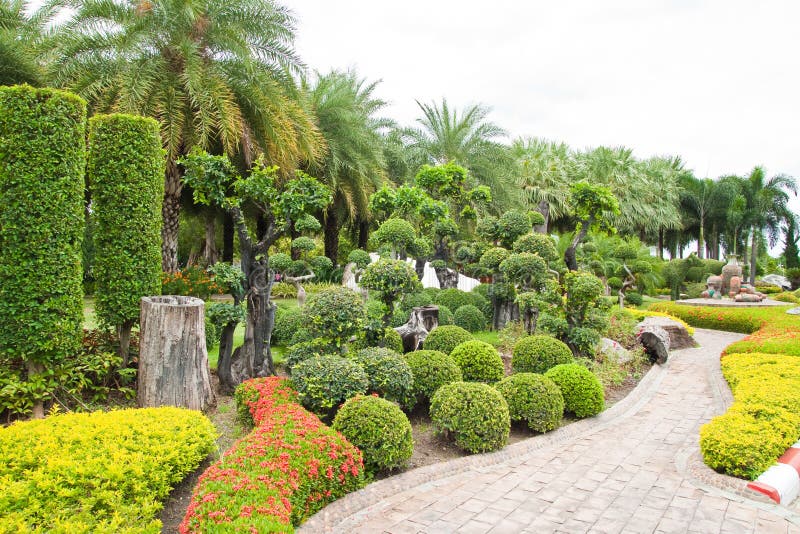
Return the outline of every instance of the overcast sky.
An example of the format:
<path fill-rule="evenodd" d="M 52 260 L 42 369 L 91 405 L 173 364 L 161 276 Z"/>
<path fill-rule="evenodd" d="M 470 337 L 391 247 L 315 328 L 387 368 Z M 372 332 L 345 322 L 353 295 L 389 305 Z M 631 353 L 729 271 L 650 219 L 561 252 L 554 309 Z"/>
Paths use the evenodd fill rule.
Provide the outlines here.
<path fill-rule="evenodd" d="M 307 67 L 321 71 L 352 68 L 369 81 L 382 79 L 376 94 L 391 103 L 385 114 L 408 126 L 420 113 L 414 101 L 429 102 L 445 98 L 456 107 L 479 103 L 492 107 L 491 120 L 509 131 L 510 137 L 535 136 L 564 141 L 574 148 L 624 144 L 640 158 L 663 154 L 680 155 L 699 178 L 748 173 L 756 165 L 764 165 L 769 175 L 784 173 L 800 178 L 800 4 L 795 1 L 544 1 L 407 0 L 398 3 L 369 0 L 296 0 L 287 2 L 298 18 L 296 47 Z"/>

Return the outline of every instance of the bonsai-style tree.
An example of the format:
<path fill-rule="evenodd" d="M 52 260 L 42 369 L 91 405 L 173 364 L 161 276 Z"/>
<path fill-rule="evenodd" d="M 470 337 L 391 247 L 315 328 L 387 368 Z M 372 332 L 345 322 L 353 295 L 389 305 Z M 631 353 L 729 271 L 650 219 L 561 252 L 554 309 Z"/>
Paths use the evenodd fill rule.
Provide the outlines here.
<path fill-rule="evenodd" d="M 274 322 L 275 304 L 269 300 L 275 272 L 269 264 L 269 249 L 281 236 L 289 235 L 296 222 L 309 220 L 305 216 L 328 207 L 332 198 L 330 189 L 314 178 L 300 171 L 296 171 L 296 177 L 280 185 L 276 175 L 277 168 L 268 166 L 259 157 L 247 178 L 239 177 L 226 156 L 212 156 L 197 149 L 179 162 L 185 167 L 184 183 L 193 188 L 195 203 L 218 205 L 227 210 L 234 219 L 239 241 L 242 270 L 245 276 L 245 292 L 247 304 L 247 314 L 244 344 L 238 356 L 233 357 L 233 381 L 238 382 L 249 377 L 275 374 L 270 348 L 270 338 Z M 242 207 L 248 203 L 264 223 L 264 232 L 254 237 L 246 223 Z"/>
<path fill-rule="evenodd" d="M 221 392 L 227 395 L 231 394 L 236 385 L 233 379 L 231 367 L 235 329 L 239 323 L 245 320 L 246 312 L 242 304 L 245 297 L 245 275 L 239 268 L 229 264 L 219 262 L 208 269 L 214 276 L 214 281 L 221 289 L 233 297 L 234 303 L 217 302 L 209 305 L 206 314 L 215 325 L 220 333 L 219 348 L 219 354 L 217 366 L 217 374 L 219 378 Z"/>
<path fill-rule="evenodd" d="M 519 305 L 525 330 L 531 335 L 535 333 L 539 310 L 539 300 L 541 295 L 545 294 L 547 281 L 550 273 L 546 262 L 537 254 L 528 252 L 512 253 L 500 263 L 499 270 L 510 283 L 514 284 L 517 295 L 517 304 Z"/>
<path fill-rule="evenodd" d="M 94 237 L 95 250 L 96 310 L 101 323 L 115 328 L 119 339 L 119 350 L 123 368 L 127 367 L 131 329 L 139 321 L 141 297 L 161 294 L 161 204 L 163 196 L 164 155 L 157 121 L 147 118 L 116 114 L 112 115 L 97 115 L 89 121 L 89 147 L 87 167 L 87 177 L 90 184 L 93 210 L 97 225 Z"/>
<path fill-rule="evenodd" d="M 618 258 L 622 263 L 621 269 L 623 273 L 622 282 L 618 292 L 619 305 L 620 309 L 624 309 L 625 293 L 627 289 L 635 287 L 636 281 L 635 275 L 627 264 L 628 261 L 634 260 L 637 256 L 637 252 L 636 248 L 627 244 L 619 245 L 614 252 L 614 257 Z"/>
<path fill-rule="evenodd" d="M 366 289 L 378 292 L 380 299 L 385 307 L 383 322 L 384 328 L 390 324 L 395 304 L 404 293 L 411 293 L 419 288 L 420 283 L 415 271 L 406 261 L 382 259 L 367 266 L 360 280 L 360 285 Z"/>
<path fill-rule="evenodd" d="M 620 214 L 619 203 L 609 188 L 605 186 L 583 182 L 578 182 L 570 186 L 572 211 L 578 222 L 574 236 L 564 255 L 564 260 L 568 269 L 575 272 L 578 268 L 576 256 L 576 248 L 585 238 L 589 230 L 602 231 L 610 233 L 614 232 L 610 217 Z"/>
<path fill-rule="evenodd" d="M 601 298 L 604 293 L 604 285 L 602 281 L 591 273 L 583 271 L 570 271 L 564 275 L 564 285 L 566 292 L 564 311 L 567 324 L 566 341 L 575 354 L 590 354 L 600 339 L 600 332 L 607 327 L 607 320 L 606 315 L 601 306 Z"/>

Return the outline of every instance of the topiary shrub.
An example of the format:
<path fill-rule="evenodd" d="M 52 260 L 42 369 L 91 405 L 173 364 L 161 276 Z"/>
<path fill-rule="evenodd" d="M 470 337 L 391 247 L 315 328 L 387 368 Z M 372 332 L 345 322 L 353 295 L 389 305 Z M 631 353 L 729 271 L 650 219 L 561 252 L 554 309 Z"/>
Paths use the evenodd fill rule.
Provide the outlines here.
<path fill-rule="evenodd" d="M 601 412 L 604 408 L 604 394 L 602 386 L 597 377 L 587 369 L 578 364 L 560 364 L 547 371 L 545 376 L 555 382 L 561 391 L 565 402 L 565 411 L 570 412 L 581 418 L 593 416 Z"/>
<path fill-rule="evenodd" d="M 359 283 L 363 288 L 377 292 L 384 306 L 383 322 L 385 326 L 389 326 L 394 310 L 395 302 L 405 293 L 413 292 L 421 286 L 418 278 L 412 266 L 403 260 L 386 260 L 382 259 L 377 262 L 370 264 L 363 273 Z"/>
<path fill-rule="evenodd" d="M 343 435 L 362 452 L 365 468 L 372 473 L 394 469 L 404 466 L 413 453 L 412 427 L 406 415 L 395 404 L 379 397 L 358 395 L 345 402 L 335 416 L 332 427 Z"/>
<path fill-rule="evenodd" d="M 512 370 L 516 373 L 535 373 L 542 374 L 551 368 L 560 364 L 573 363 L 574 359 L 571 351 L 567 345 L 554 337 L 543 335 L 535 335 L 521 338 L 514 346 L 512 357 Z"/>
<path fill-rule="evenodd" d="M 317 336 L 328 338 L 336 345 L 340 347 L 353 335 L 360 330 L 366 317 L 363 301 L 358 293 L 346 287 L 333 287 L 319 292 L 310 296 L 304 308 L 303 312 L 308 322 L 308 328 Z"/>
<path fill-rule="evenodd" d="M 469 381 L 492 383 L 500 380 L 504 377 L 505 371 L 502 359 L 496 349 L 491 344 L 477 340 L 472 340 L 460 344 L 454 348 L 450 355 L 461 369 L 464 380 Z"/>
<path fill-rule="evenodd" d="M 454 325 L 454 317 L 452 312 L 447 306 L 443 305 L 437 305 L 438 309 L 438 324 L 443 326 L 448 325 Z"/>
<path fill-rule="evenodd" d="M 78 353 L 82 337 L 82 279 L 81 264 L 84 227 L 84 191 L 86 102 L 72 93 L 49 89 L 35 89 L 28 86 L 0 87 L 0 231 L 0 367 L 24 367 L 27 371 L 25 414 L 33 407 L 39 417 L 43 416 L 43 401 L 57 385 L 43 374 Z"/>
<path fill-rule="evenodd" d="M 440 291 L 436 296 L 436 304 L 447 306 L 450 310 L 455 312 L 459 307 L 473 303 L 471 296 L 467 293 L 458 289 L 452 288 L 448 288 Z"/>
<path fill-rule="evenodd" d="M 332 345 L 328 341 L 318 338 L 311 338 L 305 341 L 301 341 L 291 344 L 284 356 L 287 369 L 291 373 L 293 368 L 299 363 L 314 357 L 328 355 L 339 356 L 339 349 Z M 307 333 L 307 330 L 301 330 L 297 333 Z"/>
<path fill-rule="evenodd" d="M 376 393 L 388 399 L 410 407 L 414 404 L 412 395 L 413 375 L 409 366 L 399 353 L 387 348 L 371 347 L 356 352 L 353 356 L 354 361 L 363 369 L 369 379 L 368 392 Z"/>
<path fill-rule="evenodd" d="M 381 342 L 384 347 L 393 351 L 399 354 L 403 354 L 404 350 L 402 338 L 398 332 L 392 328 L 384 328 L 384 336 Z"/>
<path fill-rule="evenodd" d="M 159 294 L 161 289 L 161 234 L 162 218 L 161 209 L 164 192 L 164 170 L 165 162 L 158 122 L 150 118 L 119 114 L 94 116 L 89 121 L 87 180 L 91 187 L 92 208 L 97 225 L 94 235 L 95 258 L 94 271 L 95 280 L 96 312 L 101 324 L 116 328 L 121 342 L 119 351 L 123 358 L 123 365 L 127 367 L 130 330 L 139 320 L 141 297 Z"/>
<path fill-rule="evenodd" d="M 292 368 L 292 385 L 297 390 L 299 399 L 304 406 L 316 413 L 322 415 L 329 415 L 332 410 L 348 399 L 356 395 L 365 393 L 369 384 L 369 380 L 363 369 L 353 361 L 337 356 L 315 356 L 300 362 Z"/>
<path fill-rule="evenodd" d="M 434 328 L 428 335 L 423 343 L 423 347 L 427 350 L 432 350 L 439 351 L 450 354 L 455 347 L 466 341 L 475 339 L 469 332 L 462 328 L 454 325 L 445 325 Z"/>
<path fill-rule="evenodd" d="M 626 292 L 625 295 L 625 303 L 635 306 L 639 306 L 643 303 L 643 299 L 642 295 L 637 292 Z"/>
<path fill-rule="evenodd" d="M 454 314 L 453 319 L 454 324 L 470 332 L 474 332 L 481 331 L 486 329 L 486 319 L 482 312 L 474 305 L 468 304 L 458 308 Z"/>
<path fill-rule="evenodd" d="M 276 310 L 274 324 L 271 336 L 271 344 L 284 345 L 288 344 L 296 333 L 305 327 L 307 320 L 299 308 L 294 308 L 286 309 L 279 307 Z"/>
<path fill-rule="evenodd" d="M 453 358 L 447 354 L 434 350 L 419 350 L 405 354 L 404 357 L 410 368 L 413 376 L 412 394 L 419 403 L 429 401 L 438 388 L 445 384 L 463 381 L 463 376 L 460 368 Z"/>
<path fill-rule="evenodd" d="M 471 300 L 471 304 L 478 308 L 482 313 L 487 322 L 491 320 L 493 313 L 493 308 L 490 300 L 481 293 L 477 292 L 471 292 L 466 294 L 468 294 Z"/>
<path fill-rule="evenodd" d="M 475 453 L 492 451 L 504 447 L 510 433 L 510 417 L 507 403 L 501 394 L 491 386 L 479 383 L 453 382 L 442 386 L 436 391 L 431 400 L 430 412 L 431 420 L 438 432 L 453 436 L 457 446 L 469 452 Z"/>
<path fill-rule="evenodd" d="M 495 386 L 505 399 L 508 404 L 510 415 L 512 421 L 525 421 L 532 430 L 540 432 L 545 432 L 558 428 L 564 411 L 564 398 L 558 386 L 550 379 L 539 374 L 531 373 L 517 373 L 498 382 Z"/>

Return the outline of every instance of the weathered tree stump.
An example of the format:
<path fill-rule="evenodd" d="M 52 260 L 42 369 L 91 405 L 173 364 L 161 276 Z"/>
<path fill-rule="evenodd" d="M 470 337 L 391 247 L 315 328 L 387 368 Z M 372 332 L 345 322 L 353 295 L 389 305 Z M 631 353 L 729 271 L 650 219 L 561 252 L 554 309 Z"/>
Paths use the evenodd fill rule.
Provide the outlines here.
<path fill-rule="evenodd" d="M 659 364 L 665 363 L 668 359 L 670 344 L 670 339 L 669 335 L 665 329 L 659 326 L 645 325 L 640 330 L 637 337 L 640 342 L 649 356 L 652 362 Z"/>
<path fill-rule="evenodd" d="M 155 296 L 141 298 L 140 349 L 138 371 L 138 387 L 137 402 L 140 407 L 176 406 L 199 410 L 203 410 L 216 403 L 211 383 L 208 358 L 205 340 L 204 302 L 199 298 L 180 296 Z"/>
<path fill-rule="evenodd" d="M 406 324 L 395 328 L 402 340 L 404 352 L 410 352 L 418 349 L 424 341 L 431 330 L 438 326 L 438 306 L 414 307 Z"/>
<path fill-rule="evenodd" d="M 647 326 L 657 326 L 662 328 L 668 333 L 670 340 L 670 349 L 675 350 L 691 348 L 698 346 L 694 339 L 690 335 L 684 325 L 667 317 L 652 316 L 645 317 L 643 321 L 638 324 L 636 328 L 641 328 Z"/>
<path fill-rule="evenodd" d="M 435 273 L 439 282 L 441 289 L 458 288 L 459 273 L 452 269 L 445 267 L 440 268 L 435 268 Z"/>

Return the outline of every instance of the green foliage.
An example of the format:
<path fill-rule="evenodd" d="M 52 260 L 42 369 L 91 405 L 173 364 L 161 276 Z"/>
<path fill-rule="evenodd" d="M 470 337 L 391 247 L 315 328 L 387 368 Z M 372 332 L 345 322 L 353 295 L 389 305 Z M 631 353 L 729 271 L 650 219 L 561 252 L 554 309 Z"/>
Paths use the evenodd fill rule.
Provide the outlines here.
<path fill-rule="evenodd" d="M 481 331 L 486 329 L 486 319 L 480 309 L 470 303 L 459 307 L 456 311 L 453 317 L 454 324 L 470 332 L 474 332 Z"/>
<path fill-rule="evenodd" d="M 548 370 L 544 376 L 552 380 L 560 389 L 564 398 L 565 406 L 565 411 L 573 413 L 577 417 L 582 418 L 594 416 L 605 408 L 603 387 L 597 377 L 586 368 L 578 364 L 571 363 L 558 365 Z"/>
<path fill-rule="evenodd" d="M 218 262 L 207 269 L 213 275 L 215 285 L 224 293 L 230 293 L 235 299 L 243 299 L 245 294 L 244 286 L 246 282 L 244 274 L 238 266 L 222 262 Z"/>
<path fill-rule="evenodd" d="M 291 340 L 293 335 L 307 325 L 307 320 L 301 309 L 297 308 L 286 309 L 278 307 L 275 314 L 274 324 L 271 336 L 271 343 L 277 345 L 285 345 Z"/>
<path fill-rule="evenodd" d="M 469 381 L 491 383 L 499 381 L 503 378 L 505 371 L 502 359 L 497 351 L 491 344 L 477 340 L 470 340 L 457 345 L 450 354 L 461 369 L 464 380 Z"/>
<path fill-rule="evenodd" d="M 404 406 L 413 407 L 414 401 L 412 394 L 413 376 L 410 368 L 400 353 L 387 348 L 375 347 L 358 350 L 353 357 L 354 361 L 363 369 L 369 380 L 367 392 L 376 393 L 389 400 L 394 401 Z"/>
<path fill-rule="evenodd" d="M 377 472 L 395 469 L 404 466 L 413 453 L 412 427 L 406 415 L 393 403 L 378 397 L 359 395 L 346 401 L 336 414 L 332 427 L 339 432 L 362 452 L 365 467 L 368 472 Z"/>
<path fill-rule="evenodd" d="M 511 421 L 525 421 L 532 430 L 539 432 L 547 432 L 558 428 L 564 411 L 564 399 L 558 386 L 550 379 L 539 374 L 524 372 L 507 377 L 495 384 L 495 388 L 504 396 L 509 408 Z"/>
<path fill-rule="evenodd" d="M 84 188 L 86 103 L 76 95 L 56 90 L 19 86 L 0 88 L 0 281 L 0 367 L 18 367 L 25 363 L 37 366 L 56 366 L 77 353 L 81 343 L 82 307 L 81 245 L 84 232 Z M 48 389 L 38 371 L 31 368 L 26 380 L 40 384 L 44 390 Z"/>
<path fill-rule="evenodd" d="M 636 292 L 625 292 L 625 302 L 634 306 L 639 306 L 643 303 L 643 299 L 642 295 Z"/>
<path fill-rule="evenodd" d="M 44 419 L 22 422 L 0 429 L 0 455 L 4 460 L 0 467 L 0 532 L 158 532 L 161 528 L 158 514 L 171 489 L 198 467 L 205 457 L 214 449 L 216 433 L 211 422 L 201 412 L 169 407 L 55 415 Z"/>
<path fill-rule="evenodd" d="M 308 331 L 303 329 L 297 332 L 290 342 L 290 346 L 285 355 L 286 366 L 291 373 L 296 365 L 309 359 L 321 356 L 338 356 L 340 353 L 339 349 L 323 339 L 315 338 L 308 333 Z"/>
<path fill-rule="evenodd" d="M 241 323 L 245 320 L 246 312 L 243 306 L 220 302 L 216 302 L 209 305 L 206 309 L 206 316 L 219 332 L 224 326 L 233 324 L 234 325 Z"/>
<path fill-rule="evenodd" d="M 590 273 L 582 271 L 567 272 L 564 278 L 566 293 L 566 301 L 564 307 L 565 316 L 569 327 L 566 335 L 569 341 L 580 353 L 591 354 L 600 338 L 600 333 L 607 328 L 607 317 L 603 307 L 602 299 L 604 291 L 604 285 L 600 279 Z"/>
<path fill-rule="evenodd" d="M 348 263 L 355 263 L 358 268 L 363 269 L 367 267 L 371 263 L 371 259 L 368 253 L 361 249 L 355 249 L 350 252 L 347 258 Z"/>
<path fill-rule="evenodd" d="M 309 265 L 311 269 L 315 274 L 315 279 L 322 281 L 330 281 L 334 268 L 333 262 L 326 256 L 317 256 L 309 259 Z"/>
<path fill-rule="evenodd" d="M 451 311 L 455 311 L 462 306 L 472 304 L 474 303 L 469 293 L 460 290 L 455 288 L 449 288 L 438 291 L 435 300 L 435 304 L 447 306 Z"/>
<path fill-rule="evenodd" d="M 360 365 L 347 359 L 338 356 L 329 355 L 312 357 L 296 364 L 292 369 L 292 385 L 297 390 L 299 399 L 304 406 L 318 415 L 328 415 L 338 406 L 348 399 L 366 392 L 369 384 L 369 379 Z"/>
<path fill-rule="evenodd" d="M 93 116 L 89 122 L 89 145 L 87 167 L 87 179 L 91 186 L 92 207 L 97 224 L 94 240 L 96 254 L 94 268 L 96 283 L 96 313 L 102 324 L 116 326 L 138 321 L 141 297 L 161 294 L 161 209 L 164 187 L 164 153 L 159 132 L 159 125 L 154 119 L 117 114 Z"/>
<path fill-rule="evenodd" d="M 401 260 L 390 260 L 382 259 L 377 262 L 370 264 L 365 270 L 359 283 L 364 288 L 378 292 L 382 301 L 388 309 L 388 318 L 390 318 L 394 308 L 394 304 L 403 294 L 415 291 L 421 285 L 412 266 Z"/>
<path fill-rule="evenodd" d="M 405 354 L 404 357 L 412 372 L 413 378 L 413 384 L 412 393 L 417 402 L 428 402 L 434 394 L 442 385 L 454 382 L 460 382 L 463 378 L 460 368 L 451 356 L 436 350 L 419 350 Z"/>
<path fill-rule="evenodd" d="M 519 237 L 514 243 L 512 249 L 516 253 L 529 253 L 536 254 L 548 263 L 559 261 L 559 255 L 554 242 L 550 236 L 536 233 L 529 233 Z"/>
<path fill-rule="evenodd" d="M 460 327 L 453 325 L 444 325 L 434 328 L 428 335 L 423 343 L 425 350 L 439 351 L 449 355 L 454 348 L 464 342 L 469 341 L 474 339 L 471 333 Z"/>
<path fill-rule="evenodd" d="M 499 220 L 500 235 L 498 236 L 501 246 L 510 249 L 518 238 L 531 230 L 531 225 L 530 218 L 525 214 L 515 210 L 511 210 L 502 214 Z"/>
<path fill-rule="evenodd" d="M 479 383 L 453 382 L 440 387 L 432 397 L 430 409 L 431 421 L 438 431 L 453 436 L 458 447 L 472 453 L 487 452 L 500 449 L 506 444 L 510 431 L 510 418 L 508 406 L 500 392 L 488 385 Z"/>
<path fill-rule="evenodd" d="M 493 307 L 491 301 L 482 293 L 474 290 L 469 293 L 468 294 L 471 300 L 471 304 L 477 307 L 482 313 L 487 322 L 490 322 L 493 316 Z"/>
<path fill-rule="evenodd" d="M 316 247 L 316 243 L 311 237 L 301 236 L 292 240 L 291 245 L 292 250 L 297 250 L 304 254 L 313 251 Z"/>
<path fill-rule="evenodd" d="M 269 264 L 270 268 L 277 273 L 287 273 L 290 269 L 293 263 L 293 261 L 290 255 L 285 253 L 274 253 L 269 258 Z"/>
<path fill-rule="evenodd" d="M 573 354 L 567 345 L 553 337 L 545 335 L 535 335 L 522 338 L 514 345 L 512 359 L 512 368 L 515 373 L 535 373 L 542 374 L 551 368 L 560 364 L 573 363 Z"/>
<path fill-rule="evenodd" d="M 375 232 L 373 232 L 372 237 L 378 245 L 389 245 L 398 252 L 402 253 L 412 247 L 417 236 L 413 226 L 407 220 L 396 218 L 390 218 L 383 222 Z"/>
<path fill-rule="evenodd" d="M 548 274 L 547 265 L 543 259 L 536 254 L 525 252 L 511 254 L 500 264 L 499 269 L 506 279 L 515 284 L 522 289 L 538 289 L 542 287 Z"/>
<path fill-rule="evenodd" d="M 454 325 L 454 316 L 450 308 L 444 305 L 437 305 L 438 309 L 438 324 L 441 326 L 450 325 Z"/>
<path fill-rule="evenodd" d="M 486 250 L 480 258 L 479 263 L 480 267 L 486 270 L 488 274 L 492 274 L 498 272 L 501 264 L 510 254 L 507 249 L 499 247 L 494 247 Z"/>
<path fill-rule="evenodd" d="M 366 317 L 363 303 L 359 294 L 349 288 L 341 287 L 334 287 L 312 295 L 308 299 L 304 308 L 304 314 L 308 322 L 308 328 L 318 336 L 332 340 L 335 345 L 341 347 L 361 328 Z"/>
<path fill-rule="evenodd" d="M 604 185 L 585 182 L 575 182 L 570 187 L 570 196 L 575 216 L 581 221 L 581 225 L 589 224 L 589 230 L 613 232 L 614 228 L 609 217 L 620 213 L 619 202 L 610 189 Z"/>
<path fill-rule="evenodd" d="M 545 219 L 542 213 L 535 211 L 529 211 L 528 215 L 532 226 L 539 226 L 545 224 Z"/>
<path fill-rule="evenodd" d="M 618 277 L 611 277 L 607 279 L 607 283 L 610 288 L 614 290 L 618 290 L 622 287 L 623 283 L 623 281 Z"/>

